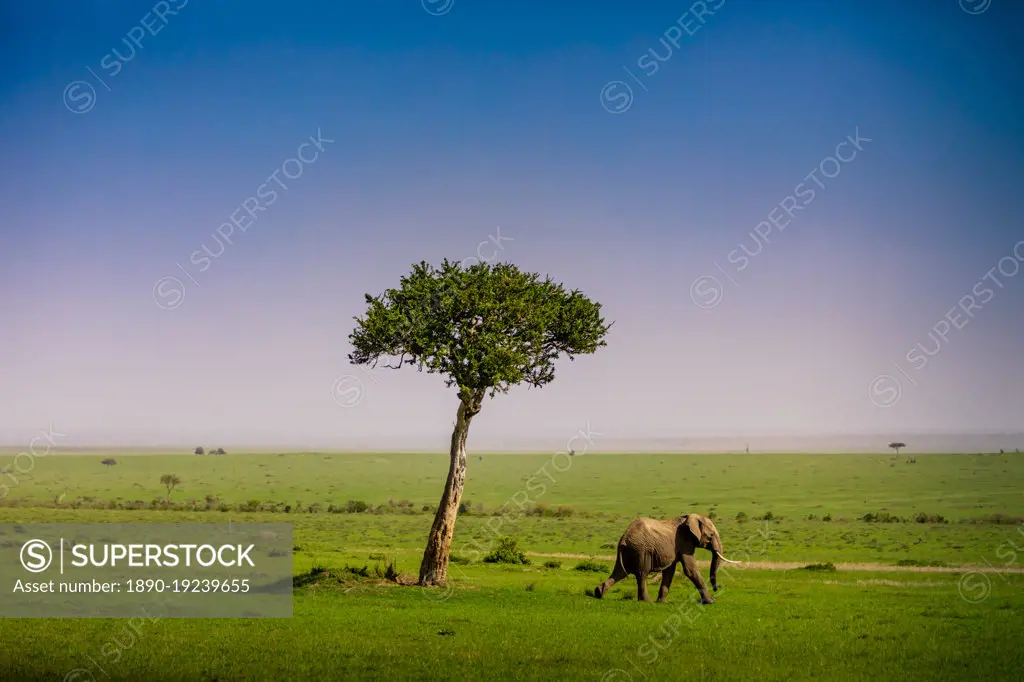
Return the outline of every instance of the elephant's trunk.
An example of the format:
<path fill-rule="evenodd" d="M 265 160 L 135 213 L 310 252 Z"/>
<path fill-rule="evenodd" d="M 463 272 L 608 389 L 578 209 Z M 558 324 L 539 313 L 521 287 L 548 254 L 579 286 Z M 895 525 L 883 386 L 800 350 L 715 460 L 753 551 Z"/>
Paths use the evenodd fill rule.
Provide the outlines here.
<path fill-rule="evenodd" d="M 712 559 L 710 569 L 710 580 L 713 590 L 717 592 L 717 574 L 720 564 L 720 560 L 724 558 L 722 543 L 716 531 L 710 539 L 710 548 L 712 552 Z"/>
<path fill-rule="evenodd" d="M 710 581 L 713 591 L 717 591 L 718 588 L 717 583 L 717 574 L 720 563 L 721 555 L 717 551 L 713 551 L 713 554 L 710 567 Z"/>

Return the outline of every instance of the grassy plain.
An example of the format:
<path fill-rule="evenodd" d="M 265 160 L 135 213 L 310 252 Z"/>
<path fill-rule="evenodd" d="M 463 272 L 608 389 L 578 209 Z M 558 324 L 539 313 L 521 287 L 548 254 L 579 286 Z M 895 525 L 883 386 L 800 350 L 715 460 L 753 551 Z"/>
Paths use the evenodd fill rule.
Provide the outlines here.
<path fill-rule="evenodd" d="M 353 577 L 344 567 L 372 566 L 386 553 L 403 573 L 415 573 L 432 514 L 421 509 L 436 504 L 446 473 L 446 456 L 405 454 L 296 453 L 213 456 L 116 456 L 118 465 L 104 468 L 101 454 L 38 457 L 29 473 L 19 473 L 0 509 L 0 524 L 42 522 L 289 522 L 295 527 L 295 617 L 289 620 L 159 620 L 130 633 L 124 620 L 0 619 L 0 679 L 43 679 L 89 679 L 212 680 L 249 679 L 556 679 L 637 680 L 691 676 L 696 679 L 1019 679 L 1024 657 L 1018 634 L 1024 629 L 1024 576 L 1008 572 L 979 574 L 967 566 L 1020 568 L 1016 552 L 1006 553 L 1008 541 L 1022 548 L 1019 525 L 963 522 L 1024 516 L 1024 457 L 918 454 L 915 464 L 887 455 L 590 455 L 552 459 L 552 455 L 472 455 L 465 497 L 474 508 L 459 519 L 453 551 L 464 556 L 499 535 L 513 535 L 532 557 L 531 565 L 451 564 L 452 589 L 424 590 Z M 875 564 L 872 571 L 833 571 L 733 569 L 723 575 L 716 603 L 702 608 L 690 583 L 677 576 L 667 605 L 637 604 L 634 583 L 620 584 L 602 601 L 583 594 L 607 575 L 573 570 L 578 558 L 563 557 L 559 568 L 545 568 L 546 554 L 593 556 L 606 565 L 621 532 L 632 515 L 669 516 L 692 511 L 715 514 L 729 556 L 743 561 Z M 100 503 L 164 498 L 159 477 L 174 472 L 184 481 L 171 500 L 217 500 L 211 511 L 94 509 Z M 942 515 L 951 523 L 869 523 L 858 519 L 869 513 Z M 510 500 L 562 510 L 562 517 L 523 515 L 515 504 L 506 519 L 492 514 Z M 240 512 L 236 505 L 250 501 L 288 503 L 291 513 Z M 385 506 L 381 513 L 326 513 L 351 499 Z M 956 572 L 895 571 L 897 562 L 962 567 Z M 395 513 L 386 503 L 408 499 L 413 513 Z M 313 566 L 329 570 L 309 579 Z M 68 503 L 93 498 L 73 509 Z"/>

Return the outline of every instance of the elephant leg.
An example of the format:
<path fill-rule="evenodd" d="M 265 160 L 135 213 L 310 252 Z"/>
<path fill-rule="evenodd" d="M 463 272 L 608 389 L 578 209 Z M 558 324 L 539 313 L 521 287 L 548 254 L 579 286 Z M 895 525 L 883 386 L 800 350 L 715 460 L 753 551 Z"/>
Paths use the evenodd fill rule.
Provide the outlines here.
<path fill-rule="evenodd" d="M 696 563 L 694 556 L 692 555 L 683 555 L 682 560 L 684 573 L 690 580 L 700 593 L 702 603 L 707 604 L 713 603 L 714 601 L 709 594 L 698 569 Z"/>
<path fill-rule="evenodd" d="M 639 571 L 636 576 L 638 588 L 638 601 L 647 602 L 651 601 L 648 591 L 646 579 L 646 573 Z"/>
<path fill-rule="evenodd" d="M 595 589 L 595 596 L 600 599 L 615 583 L 624 579 L 628 574 L 622 567 L 621 562 L 617 561 L 612 573 L 604 582 Z"/>
<path fill-rule="evenodd" d="M 674 563 L 662 572 L 662 579 L 657 601 L 661 603 L 665 602 L 673 579 L 676 568 L 676 563 Z"/>

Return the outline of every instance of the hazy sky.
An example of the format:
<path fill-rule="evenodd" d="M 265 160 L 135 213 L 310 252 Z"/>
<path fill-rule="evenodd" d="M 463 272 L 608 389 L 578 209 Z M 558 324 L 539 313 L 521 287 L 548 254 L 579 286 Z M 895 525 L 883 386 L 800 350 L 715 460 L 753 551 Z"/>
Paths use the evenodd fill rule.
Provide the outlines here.
<path fill-rule="evenodd" d="M 495 258 L 550 275 L 600 301 L 613 326 L 606 349 L 560 367 L 556 382 L 540 391 L 520 388 L 485 405 L 469 436 L 472 445 L 521 434 L 563 441 L 585 426 L 617 438 L 754 431 L 972 430 L 1024 428 L 1024 185 L 1024 9 L 1010 0 L 922 0 L 914 2 L 724 0 L 628 3 L 526 1 L 228 2 L 5 2 L 0 13 L 0 152 L 0 440 L 17 443 L 51 424 L 71 443 L 115 434 L 144 442 L 292 443 L 374 441 L 445 448 L 456 409 L 455 393 L 435 375 L 377 370 L 372 378 L 347 363 L 348 338 L 367 292 L 379 294 L 420 260 Z"/>

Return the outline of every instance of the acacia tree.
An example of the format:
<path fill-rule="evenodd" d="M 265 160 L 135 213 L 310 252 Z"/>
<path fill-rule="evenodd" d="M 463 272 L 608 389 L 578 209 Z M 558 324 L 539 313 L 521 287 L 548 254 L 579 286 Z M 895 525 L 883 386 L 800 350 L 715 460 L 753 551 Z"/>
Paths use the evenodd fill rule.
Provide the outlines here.
<path fill-rule="evenodd" d="M 402 277 L 398 289 L 389 289 L 377 297 L 366 294 L 367 311 L 364 317 L 356 317 L 357 325 L 350 338 L 354 351 L 348 356 L 351 363 L 375 367 L 382 358 L 391 358 L 384 366 L 394 370 L 412 364 L 423 372 L 444 374 L 446 387 L 456 387 L 459 401 L 451 439 L 449 473 L 423 555 L 418 583 L 425 586 L 445 586 L 451 543 L 466 476 L 466 444 L 471 420 L 480 412 L 484 398 L 522 383 L 539 388 L 555 379 L 555 360 L 563 354 L 571 360 L 577 355 L 590 354 L 606 344 L 604 337 L 610 327 L 600 315 L 601 306 L 577 290 L 568 291 L 549 277 L 541 281 L 539 274 L 523 272 L 509 263 L 478 263 L 467 268 L 446 259 L 438 269 L 424 262 L 414 265 L 410 275 Z"/>
<path fill-rule="evenodd" d="M 897 457 L 899 454 L 899 450 L 906 447 L 906 444 L 902 442 L 891 442 L 888 447 L 895 450 Z"/>
<path fill-rule="evenodd" d="M 181 483 L 180 478 L 173 474 L 163 474 L 160 479 L 160 483 L 166 487 L 167 491 L 167 501 L 169 501 L 172 490 Z"/>

